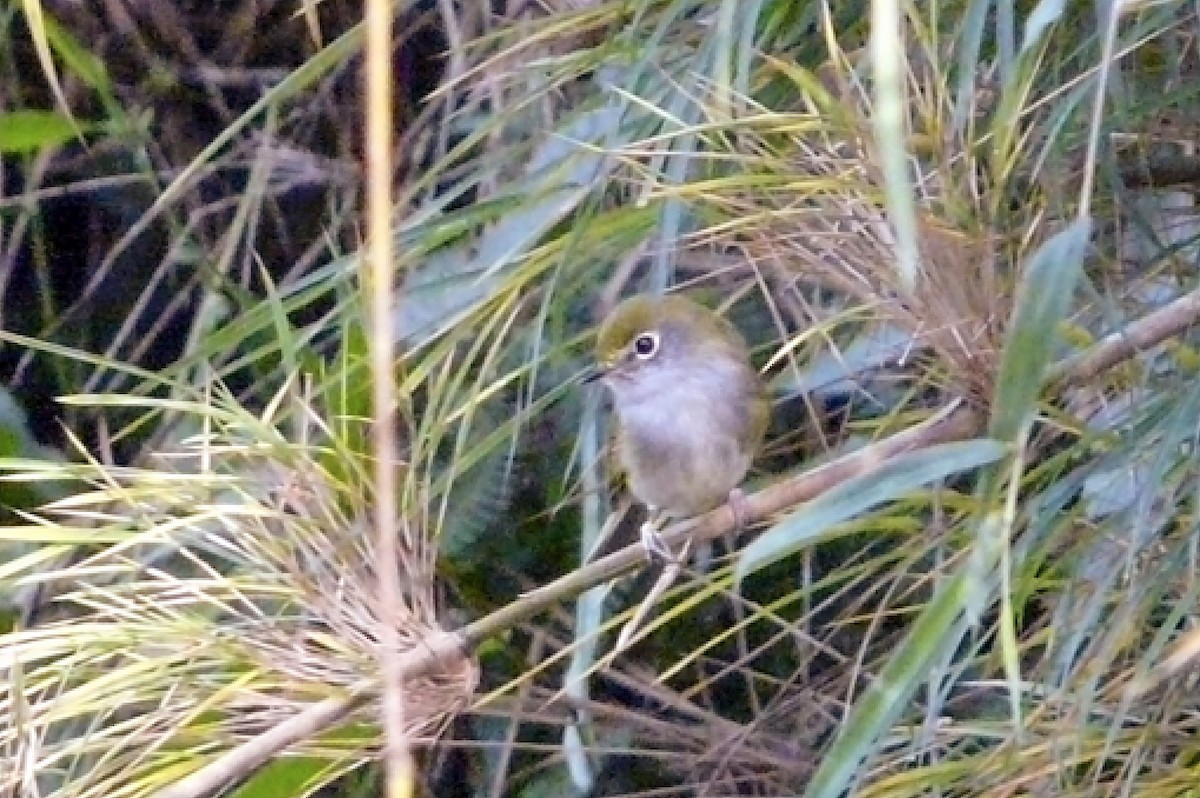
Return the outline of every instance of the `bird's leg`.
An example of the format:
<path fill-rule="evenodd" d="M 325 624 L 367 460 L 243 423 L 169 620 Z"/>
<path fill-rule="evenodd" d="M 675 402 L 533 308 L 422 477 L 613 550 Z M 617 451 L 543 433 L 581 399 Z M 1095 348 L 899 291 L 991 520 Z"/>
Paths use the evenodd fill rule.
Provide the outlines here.
<path fill-rule="evenodd" d="M 640 539 L 649 559 L 665 563 L 673 562 L 676 558 L 674 554 L 661 535 L 661 528 L 665 522 L 666 518 L 662 512 L 648 506 L 648 518 L 640 527 Z"/>
<path fill-rule="evenodd" d="M 653 508 L 648 508 L 648 517 L 639 530 L 642 545 L 650 559 L 665 563 L 672 563 L 678 559 L 665 542 L 661 534 L 661 528 L 667 519 L 663 513 Z M 735 522 L 731 534 L 735 537 L 747 528 L 750 518 L 750 509 L 744 492 L 736 486 L 729 493 L 727 500 Z"/>
<path fill-rule="evenodd" d="M 650 611 L 677 579 L 684 563 L 691 552 L 692 540 L 687 539 L 678 555 L 669 548 L 661 534 L 661 527 L 666 521 L 666 515 L 654 508 L 648 508 L 648 517 L 640 529 L 641 543 L 649 558 L 664 563 L 666 567 L 632 618 L 622 629 L 618 637 L 613 654 L 623 651 L 630 643 L 647 618 Z M 735 527 L 730 534 L 735 536 L 747 527 L 750 517 L 750 509 L 743 490 L 735 487 L 730 492 L 727 500 L 734 518 Z"/>
<path fill-rule="evenodd" d="M 734 526 L 721 537 L 725 545 L 726 553 L 730 553 L 737 550 L 738 539 L 748 526 L 750 518 L 750 509 L 744 493 L 740 488 L 736 487 L 729 492 L 727 503 L 733 516 Z"/>
<path fill-rule="evenodd" d="M 734 523 L 733 534 L 737 535 L 744 531 L 748 525 L 750 518 L 750 508 L 744 492 L 739 487 L 735 487 L 730 491 L 727 502 L 733 515 Z"/>

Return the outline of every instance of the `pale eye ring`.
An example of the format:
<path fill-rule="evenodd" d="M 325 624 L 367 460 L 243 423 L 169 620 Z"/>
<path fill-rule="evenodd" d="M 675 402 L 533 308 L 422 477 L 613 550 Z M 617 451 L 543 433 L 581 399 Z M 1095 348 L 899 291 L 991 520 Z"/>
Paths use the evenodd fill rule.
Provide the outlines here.
<path fill-rule="evenodd" d="M 632 346 L 633 351 L 636 357 L 643 360 L 647 360 L 655 356 L 659 347 L 659 337 L 657 332 L 649 331 L 639 334 L 634 340 Z"/>

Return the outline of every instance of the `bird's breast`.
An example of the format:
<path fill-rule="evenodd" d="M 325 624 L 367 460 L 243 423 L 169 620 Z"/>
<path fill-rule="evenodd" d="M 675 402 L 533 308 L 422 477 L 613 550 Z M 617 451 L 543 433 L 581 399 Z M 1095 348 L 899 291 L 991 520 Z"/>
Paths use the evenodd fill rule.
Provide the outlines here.
<path fill-rule="evenodd" d="M 639 500 L 674 516 L 685 517 L 705 512 L 723 503 L 731 490 L 740 483 L 749 467 L 751 459 L 738 441 L 736 420 L 726 406 L 713 402 L 698 401 L 694 395 L 687 400 L 671 402 L 660 396 L 660 401 L 623 409 L 619 412 L 621 429 L 618 441 L 622 463 L 626 469 L 630 490 Z"/>

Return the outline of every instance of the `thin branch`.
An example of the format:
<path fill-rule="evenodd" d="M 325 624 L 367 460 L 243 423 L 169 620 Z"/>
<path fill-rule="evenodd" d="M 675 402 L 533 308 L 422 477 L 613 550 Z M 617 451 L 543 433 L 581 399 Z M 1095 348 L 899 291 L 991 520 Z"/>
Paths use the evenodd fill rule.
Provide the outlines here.
<path fill-rule="evenodd" d="M 757 522 L 818 496 L 849 479 L 876 470 L 887 461 L 903 453 L 976 436 L 984 430 L 986 419 L 972 408 L 951 406 L 926 422 L 746 497 L 747 519 Z M 638 542 L 568 574 L 454 633 L 430 640 L 425 648 L 398 656 L 396 666 L 405 680 L 427 675 L 442 662 L 465 656 L 484 640 L 590 588 L 637 569 L 645 560 L 645 550 Z M 377 680 L 366 680 L 343 697 L 324 699 L 160 792 L 158 798 L 200 798 L 248 774 L 283 749 L 335 724 L 377 692 Z M 1200 321 L 1200 289 L 1182 297 L 1101 341 L 1086 353 L 1050 368 L 1047 380 L 1077 384 Z M 697 543 L 727 535 L 736 525 L 731 508 L 724 506 L 698 519 L 675 524 L 663 534 L 665 543 L 676 547 L 689 538 Z"/>
<path fill-rule="evenodd" d="M 1049 381 L 1063 380 L 1075 384 L 1084 383 L 1105 370 L 1186 330 L 1200 321 L 1200 289 L 1187 294 L 1156 310 L 1124 329 L 1110 334 L 1086 352 L 1067 359 L 1052 367 L 1048 376 Z"/>

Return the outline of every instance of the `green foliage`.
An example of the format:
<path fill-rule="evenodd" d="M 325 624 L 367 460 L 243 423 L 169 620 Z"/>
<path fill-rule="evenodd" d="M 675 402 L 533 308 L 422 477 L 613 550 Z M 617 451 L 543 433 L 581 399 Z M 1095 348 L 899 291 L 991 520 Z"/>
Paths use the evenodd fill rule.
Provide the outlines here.
<path fill-rule="evenodd" d="M 940 481 L 957 473 L 972 471 L 995 461 L 1004 455 L 1005 447 L 995 441 L 979 440 L 970 442 L 946 444 L 899 456 L 871 473 L 844 482 L 769 529 L 744 549 L 738 559 L 736 575 L 739 580 L 759 569 L 814 545 L 825 534 L 844 521 L 866 513 L 882 504 L 901 499 L 927 484 Z"/>
<path fill-rule="evenodd" d="M 53 149 L 73 139 L 81 131 L 73 121 L 58 113 L 47 111 L 24 110 L 0 114 L 0 152 L 10 154 L 27 154 L 46 149 Z"/>
<path fill-rule="evenodd" d="M 258 771 L 245 783 L 229 794 L 234 798 L 285 798 L 311 795 L 330 780 L 332 774 L 339 772 L 342 768 L 332 767 L 329 761 L 313 757 L 295 757 L 274 761 Z"/>

